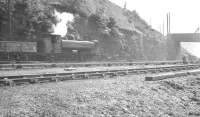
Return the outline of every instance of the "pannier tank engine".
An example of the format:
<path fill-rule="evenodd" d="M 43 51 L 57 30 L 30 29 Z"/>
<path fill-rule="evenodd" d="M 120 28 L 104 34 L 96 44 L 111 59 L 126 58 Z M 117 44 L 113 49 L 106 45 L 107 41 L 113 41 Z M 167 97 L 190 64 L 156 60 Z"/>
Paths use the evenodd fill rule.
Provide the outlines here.
<path fill-rule="evenodd" d="M 86 61 L 91 59 L 95 54 L 95 50 L 97 42 L 98 41 L 82 41 L 72 40 L 62 39 L 60 36 L 56 35 L 51 35 L 48 34 L 40 36 L 40 39 L 32 41 L 0 41 L 0 51 L 1 57 L 0 55 L 0 60 L 15 60 L 20 61 L 18 60 L 25 61 L 32 61 L 49 60 L 53 60 L 72 61 Z"/>

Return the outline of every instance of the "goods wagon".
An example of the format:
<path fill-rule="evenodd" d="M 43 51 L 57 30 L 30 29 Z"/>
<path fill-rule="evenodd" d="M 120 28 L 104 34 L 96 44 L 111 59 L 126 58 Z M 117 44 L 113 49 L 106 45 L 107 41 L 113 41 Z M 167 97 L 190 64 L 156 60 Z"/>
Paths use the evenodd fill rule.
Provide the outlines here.
<path fill-rule="evenodd" d="M 28 57 L 37 53 L 37 43 L 35 42 L 27 42 L 11 41 L 0 41 L 0 55 L 1 53 L 0 59 L 3 60 L 16 60 L 24 58 L 22 59 L 27 59 L 30 58 Z"/>
<path fill-rule="evenodd" d="M 29 53 L 33 53 L 37 52 L 37 43 L 35 42 L 25 42 L 9 41 L 0 41 L 0 52 L 17 52 L 21 53 L 19 52 Z"/>

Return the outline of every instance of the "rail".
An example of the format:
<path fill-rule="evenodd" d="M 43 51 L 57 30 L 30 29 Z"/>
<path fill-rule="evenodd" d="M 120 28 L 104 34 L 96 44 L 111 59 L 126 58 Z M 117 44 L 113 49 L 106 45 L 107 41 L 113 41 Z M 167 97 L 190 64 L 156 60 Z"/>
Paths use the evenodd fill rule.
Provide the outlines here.
<path fill-rule="evenodd" d="M 20 63 L 4 64 L 0 64 L 0 70 L 6 70 L 18 68 L 22 68 L 26 69 L 31 68 L 31 69 L 36 68 L 43 68 L 60 67 L 88 67 L 105 66 L 124 66 L 141 65 L 175 65 L 182 64 L 182 62 L 180 61 L 154 61 L 150 62 L 94 62 L 78 63 Z"/>
<path fill-rule="evenodd" d="M 128 75 L 137 74 L 158 73 L 173 72 L 177 71 L 190 70 L 199 69 L 200 67 L 200 65 L 198 64 L 192 64 L 188 65 L 183 65 L 163 67 L 159 67 L 143 68 L 137 68 L 135 69 L 131 68 L 125 69 L 127 68 L 122 69 L 118 69 L 102 70 L 86 71 L 82 72 L 78 72 L 60 73 L 47 74 L 29 75 L 10 76 L 6 76 L 0 77 L 0 85 L 5 86 L 10 85 L 8 86 L 13 86 L 23 84 L 43 83 L 46 82 L 53 82 L 69 80 L 91 79 L 96 78 L 100 78 L 111 77 Z"/>

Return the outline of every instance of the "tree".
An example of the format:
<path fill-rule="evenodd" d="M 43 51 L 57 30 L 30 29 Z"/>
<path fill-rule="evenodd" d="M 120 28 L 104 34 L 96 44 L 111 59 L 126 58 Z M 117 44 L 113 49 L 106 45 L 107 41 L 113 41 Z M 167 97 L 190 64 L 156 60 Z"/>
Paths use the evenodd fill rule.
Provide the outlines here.
<path fill-rule="evenodd" d="M 48 5 L 44 5 L 41 1 L 42 0 L 10 0 L 13 2 L 10 2 L 9 6 L 11 14 L 12 14 L 12 25 L 16 28 L 14 32 L 15 32 L 15 35 L 20 36 L 24 36 L 24 37 L 32 35 L 36 35 L 37 36 L 41 33 L 50 33 L 50 29 L 52 28 L 52 24 L 54 24 L 56 23 L 56 19 L 53 13 L 53 9 L 52 7 Z M 9 10 L 7 9 L 6 9 L 7 11 Z"/>
<path fill-rule="evenodd" d="M 114 18 L 112 16 L 111 18 L 110 16 L 109 21 L 107 26 L 110 28 L 116 27 L 116 22 Z"/>
<path fill-rule="evenodd" d="M 56 17 L 55 19 L 53 8 L 50 7 L 52 6 L 46 6 L 39 1 L 41 0 L 26 0 L 27 7 L 26 10 L 29 21 L 30 22 L 34 24 L 35 26 L 34 25 L 35 31 L 36 29 L 38 33 L 39 32 L 49 33 L 49 29 L 51 28 L 52 24 L 56 23 Z"/>

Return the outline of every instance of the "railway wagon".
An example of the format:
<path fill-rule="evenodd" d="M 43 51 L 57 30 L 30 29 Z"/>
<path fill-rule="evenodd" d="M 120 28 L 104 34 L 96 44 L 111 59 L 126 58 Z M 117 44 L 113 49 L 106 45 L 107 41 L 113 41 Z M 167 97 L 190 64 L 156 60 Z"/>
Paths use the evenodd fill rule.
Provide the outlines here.
<path fill-rule="evenodd" d="M 0 60 L 28 60 L 29 58 L 33 58 L 37 52 L 37 42 L 30 42 L 8 41 L 0 41 Z"/>

